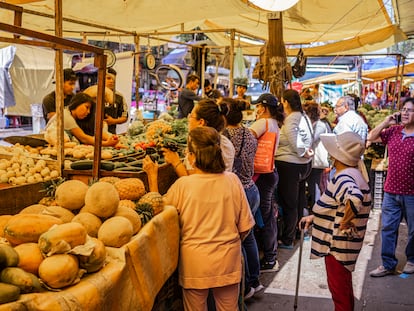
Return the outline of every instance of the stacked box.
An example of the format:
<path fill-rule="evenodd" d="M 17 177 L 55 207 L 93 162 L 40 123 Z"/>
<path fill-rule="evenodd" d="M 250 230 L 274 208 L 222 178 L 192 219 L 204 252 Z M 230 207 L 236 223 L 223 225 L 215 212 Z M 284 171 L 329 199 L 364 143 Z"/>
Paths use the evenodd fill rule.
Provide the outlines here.
<path fill-rule="evenodd" d="M 383 193 L 384 182 L 385 182 L 386 171 L 376 171 L 378 170 L 374 171 L 374 180 L 372 192 L 372 196 L 373 208 L 375 208 L 379 209 L 382 207 Z"/>

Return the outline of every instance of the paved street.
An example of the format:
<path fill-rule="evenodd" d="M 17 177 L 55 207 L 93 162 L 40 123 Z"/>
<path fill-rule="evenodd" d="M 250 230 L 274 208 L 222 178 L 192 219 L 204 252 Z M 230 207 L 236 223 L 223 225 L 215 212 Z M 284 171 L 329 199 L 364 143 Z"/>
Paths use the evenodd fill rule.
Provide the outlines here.
<path fill-rule="evenodd" d="M 404 274 L 388 276 L 381 278 L 372 278 L 367 274 L 381 264 L 380 255 L 380 238 L 379 234 L 380 216 L 380 210 L 374 209 L 371 213 L 364 245 L 358 260 L 356 270 L 353 274 L 354 293 L 356 297 L 356 306 L 355 310 L 396 311 L 414 310 L 414 275 L 408 275 Z M 280 311 L 289 310 L 294 310 L 294 304 L 299 248 L 299 242 L 293 250 L 279 250 L 278 258 L 281 268 L 279 272 L 262 274 L 261 279 L 263 284 L 267 287 L 262 297 L 255 297 L 246 303 L 248 311 L 255 311 L 276 310 Z M 310 248 L 310 239 L 305 239 L 303 246 L 303 250 L 299 294 L 296 310 L 316 310 L 320 311 L 335 310 L 327 285 L 324 263 L 323 259 L 309 260 Z M 399 261 L 398 270 L 402 270 L 406 260 L 404 253 L 404 248 L 407 238 L 407 229 L 404 221 L 400 227 L 399 243 L 397 249 Z"/>

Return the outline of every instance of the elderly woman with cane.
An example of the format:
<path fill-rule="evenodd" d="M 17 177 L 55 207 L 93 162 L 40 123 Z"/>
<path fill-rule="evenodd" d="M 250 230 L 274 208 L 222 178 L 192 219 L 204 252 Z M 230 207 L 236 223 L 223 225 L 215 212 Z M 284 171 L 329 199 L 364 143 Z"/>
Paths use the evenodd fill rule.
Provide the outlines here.
<path fill-rule="evenodd" d="M 354 309 L 354 299 L 351 273 L 354 269 L 364 238 L 371 205 L 371 197 L 365 167 L 361 159 L 365 149 L 365 144 L 359 135 L 353 132 L 345 132 L 341 134 L 321 134 L 321 140 L 331 157 L 333 166 L 336 170 L 335 174 L 328 184 L 326 190 L 312 208 L 313 215 L 301 218 L 300 224 L 305 226 L 305 231 L 313 221 L 312 233 L 311 258 L 324 258 L 326 268 L 328 285 L 333 299 L 336 311 L 350 311 Z"/>

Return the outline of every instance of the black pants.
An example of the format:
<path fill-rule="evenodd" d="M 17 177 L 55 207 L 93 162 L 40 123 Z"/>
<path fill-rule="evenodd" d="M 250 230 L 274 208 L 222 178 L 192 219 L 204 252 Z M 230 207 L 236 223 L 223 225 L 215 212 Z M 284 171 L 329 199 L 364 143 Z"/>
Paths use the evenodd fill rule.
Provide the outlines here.
<path fill-rule="evenodd" d="M 278 195 L 279 203 L 281 206 L 283 213 L 283 230 L 280 236 L 284 245 L 291 245 L 295 238 L 296 230 L 298 221 L 303 215 L 303 209 L 307 206 L 306 192 L 305 194 L 306 180 L 311 171 L 311 162 L 304 164 L 299 164 L 280 161 L 274 161 L 279 174 Z"/>

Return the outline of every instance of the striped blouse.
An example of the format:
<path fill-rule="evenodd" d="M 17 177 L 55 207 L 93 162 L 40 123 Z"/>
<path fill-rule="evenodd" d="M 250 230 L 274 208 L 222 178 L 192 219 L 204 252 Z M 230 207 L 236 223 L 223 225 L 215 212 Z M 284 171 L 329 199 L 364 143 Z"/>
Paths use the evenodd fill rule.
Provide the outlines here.
<path fill-rule="evenodd" d="M 355 168 L 346 168 L 338 173 L 329 183 L 325 192 L 315 204 L 312 209 L 314 216 L 312 234 L 311 258 L 319 258 L 331 254 L 350 271 L 354 270 L 356 261 L 362 246 L 364 238 L 371 205 L 371 196 L 369 186 L 363 178 L 359 170 Z M 350 239 L 340 232 L 339 225 L 344 215 L 345 208 L 347 200 L 350 200 L 351 207 L 356 216 L 352 221 L 355 224 L 358 234 Z"/>

